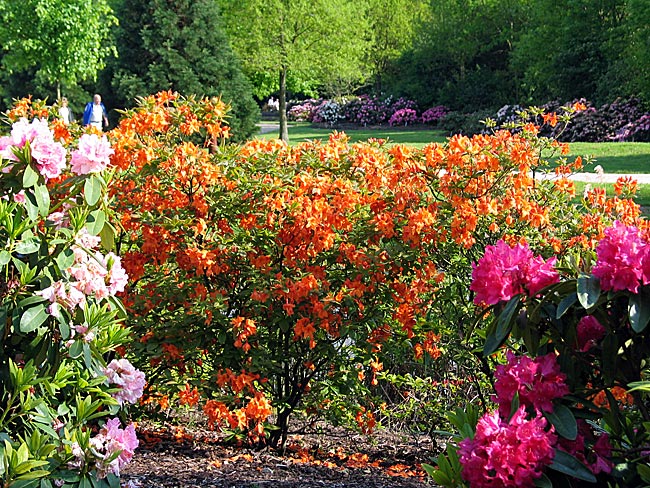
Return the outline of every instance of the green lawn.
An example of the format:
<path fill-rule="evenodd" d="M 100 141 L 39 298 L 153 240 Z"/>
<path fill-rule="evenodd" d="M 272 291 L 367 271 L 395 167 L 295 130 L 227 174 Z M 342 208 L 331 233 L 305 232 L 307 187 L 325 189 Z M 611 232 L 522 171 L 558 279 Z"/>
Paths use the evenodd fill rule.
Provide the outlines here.
<path fill-rule="evenodd" d="M 576 142 L 569 145 L 571 150 L 570 157 L 592 155 L 595 159 L 594 166 L 600 164 L 606 173 L 650 173 L 650 143 L 626 143 L 614 142 L 592 143 Z M 389 142 L 406 144 L 421 148 L 431 142 L 443 142 L 447 139 L 444 131 L 386 127 L 381 129 L 363 129 L 345 130 L 353 142 L 364 141 L 370 138 L 387 138 Z M 291 144 L 308 140 L 326 140 L 332 129 L 314 128 L 308 123 L 289 123 L 289 136 Z M 260 136 L 266 139 L 274 138 L 278 136 L 277 130 Z M 593 166 L 584 169 L 589 172 L 593 171 Z"/>

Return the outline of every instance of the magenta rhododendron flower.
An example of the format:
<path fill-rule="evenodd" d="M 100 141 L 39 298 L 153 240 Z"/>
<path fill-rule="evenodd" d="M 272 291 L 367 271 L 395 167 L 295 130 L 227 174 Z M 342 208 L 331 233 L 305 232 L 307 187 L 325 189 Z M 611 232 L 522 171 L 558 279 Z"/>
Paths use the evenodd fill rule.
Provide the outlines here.
<path fill-rule="evenodd" d="M 533 487 L 535 480 L 541 477 L 543 468 L 552 462 L 554 455 L 553 447 L 557 439 L 552 426 L 547 431 L 547 420 L 539 414 L 531 419 L 527 419 L 525 409 L 521 406 L 508 422 L 501 420 L 497 411 L 483 416 L 478 422 L 474 439 L 465 439 L 459 445 L 458 453 L 460 462 L 463 466 L 462 475 L 472 488 L 480 488 Z"/>
<path fill-rule="evenodd" d="M 515 356 L 512 352 L 507 351 L 507 365 L 497 365 L 495 372 L 495 387 L 500 414 L 506 418 L 510 413 L 512 400 L 518 392 L 520 404 L 526 407 L 531 406 L 539 410 L 553 412 L 553 399 L 564 397 L 569 393 L 569 389 L 565 382 L 566 376 L 561 372 L 554 353 L 550 353 L 544 356 L 537 356 L 534 360 L 527 356 Z"/>
<path fill-rule="evenodd" d="M 104 171 L 110 162 L 110 156 L 115 153 L 105 135 L 100 138 L 97 134 L 83 134 L 79 140 L 78 150 L 73 151 L 71 159 L 71 169 L 73 173 L 80 175 Z"/>
<path fill-rule="evenodd" d="M 571 440 L 559 437 L 557 447 L 573 456 L 588 467 L 596 475 L 600 473 L 610 473 L 614 465 L 611 459 L 612 450 L 608 434 L 604 433 L 596 437 L 592 428 L 585 420 L 577 419 L 578 433 L 575 440 Z"/>
<path fill-rule="evenodd" d="M 627 226 L 617 220 L 612 227 L 605 229 L 605 236 L 599 243 L 596 250 L 597 254 L 597 261 L 591 273 L 600 280 L 601 290 L 606 291 L 617 291 L 626 290 L 637 294 L 640 283 L 646 284 L 650 282 L 650 267 L 649 256 L 650 250 L 647 242 L 642 239 L 638 229 L 633 226 Z"/>
<path fill-rule="evenodd" d="M 114 418 L 107 421 L 105 425 L 100 431 L 98 435 L 91 439 L 91 444 L 96 451 L 104 454 L 105 463 L 112 456 L 117 453 L 120 453 L 115 459 L 103 465 L 98 467 L 98 478 L 104 478 L 109 472 L 119 476 L 121 469 L 131 461 L 135 450 L 139 444 L 133 424 L 129 424 L 125 429 L 121 429 L 121 423 L 118 418 Z"/>
<path fill-rule="evenodd" d="M 126 359 L 120 359 L 118 360 L 112 360 L 108 365 L 104 372 L 108 379 L 110 384 L 116 385 L 120 388 L 113 396 L 121 406 L 125 402 L 133 404 L 142 396 L 144 387 L 146 382 L 144 373 L 138 370 Z"/>
<path fill-rule="evenodd" d="M 472 282 L 470 289 L 475 292 L 474 303 L 479 304 L 493 305 L 501 301 L 509 301 L 513 296 L 524 293 L 534 296 L 545 287 L 555 283 L 559 282 L 559 275 L 554 267 L 556 260 L 555 256 L 545 262 L 540 256 L 534 256 L 527 244 L 519 244 L 512 248 L 505 242 L 501 240 L 493 246 L 487 246 L 484 255 L 477 264 L 472 263 Z"/>
<path fill-rule="evenodd" d="M 605 328 L 595 317 L 588 315 L 581 318 L 577 325 L 577 335 L 578 347 L 580 351 L 585 352 L 592 348 L 594 346 L 602 339 L 606 332 Z"/>

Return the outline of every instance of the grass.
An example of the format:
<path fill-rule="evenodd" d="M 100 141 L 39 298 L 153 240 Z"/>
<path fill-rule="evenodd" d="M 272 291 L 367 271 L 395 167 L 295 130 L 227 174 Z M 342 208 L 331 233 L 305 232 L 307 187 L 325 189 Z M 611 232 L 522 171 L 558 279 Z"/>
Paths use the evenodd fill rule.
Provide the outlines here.
<path fill-rule="evenodd" d="M 601 165 L 606 173 L 636 173 L 641 174 L 650 173 L 650 143 L 628 142 L 610 142 L 594 143 L 576 142 L 570 144 L 570 157 L 583 156 L 590 156 L 594 158 L 594 165 L 584 169 L 590 173 L 596 165 Z M 364 141 L 370 138 L 387 138 L 390 143 L 405 144 L 420 148 L 431 142 L 444 142 L 448 136 L 444 131 L 438 130 L 399 128 L 386 127 L 379 129 L 345 129 L 346 134 L 350 136 L 352 142 Z M 319 128 L 312 127 L 309 123 L 289 123 L 289 134 L 290 142 L 294 143 L 317 139 L 326 140 L 332 131 L 331 129 Z M 278 137 L 277 131 L 273 131 L 259 136 L 266 139 Z"/>

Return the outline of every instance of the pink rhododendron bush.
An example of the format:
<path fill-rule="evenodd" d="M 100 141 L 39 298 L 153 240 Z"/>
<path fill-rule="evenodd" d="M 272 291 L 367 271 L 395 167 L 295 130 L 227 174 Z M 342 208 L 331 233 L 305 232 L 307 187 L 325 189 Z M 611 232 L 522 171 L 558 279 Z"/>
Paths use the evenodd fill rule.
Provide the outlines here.
<path fill-rule="evenodd" d="M 9 134 L 0 138 L 0 234 L 3 244 L 0 254 L 0 428 L 0 479 L 5 487 L 119 486 L 120 470 L 129 462 L 138 443 L 133 424 L 124 423 L 126 407 L 139 399 L 145 384 L 144 375 L 114 351 L 127 340 L 128 330 L 123 327 L 124 309 L 116 295 L 124 290 L 128 278 L 117 255 L 111 252 L 114 240 L 105 190 L 110 174 L 110 157 L 113 151 L 104 135 L 82 133 L 81 128 L 48 121 L 48 106 L 22 101 L 8 114 L 12 124 Z"/>
<path fill-rule="evenodd" d="M 427 467 L 437 483 L 446 486 L 497 487 L 567 486 L 647 486 L 650 481 L 650 404 L 647 397 L 650 342 L 648 327 L 650 320 L 650 234 L 646 220 L 639 220 L 637 226 L 615 222 L 607 228 L 593 250 L 545 260 L 531 251 L 526 244 L 509 245 L 502 241 L 486 247 L 484 255 L 473 266 L 471 290 L 476 304 L 488 306 L 481 320 L 487 323 L 483 356 L 495 359 L 494 380 L 494 409 L 479 417 L 476 408 L 453 412 L 449 419 L 459 430 L 437 461 L 438 468 Z"/>

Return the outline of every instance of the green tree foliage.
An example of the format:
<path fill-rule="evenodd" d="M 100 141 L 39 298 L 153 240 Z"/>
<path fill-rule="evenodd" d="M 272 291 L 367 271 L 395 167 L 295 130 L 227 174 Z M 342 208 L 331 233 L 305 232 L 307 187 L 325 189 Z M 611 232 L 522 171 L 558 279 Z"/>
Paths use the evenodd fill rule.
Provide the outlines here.
<path fill-rule="evenodd" d="M 35 79 L 57 85 L 57 90 L 61 83 L 73 85 L 82 80 L 96 78 L 98 71 L 104 67 L 104 59 L 115 50 L 109 40 L 110 28 L 118 22 L 106 0 L 33 0 L 18 1 L 2 0 L 0 4 L 0 45 L 2 45 L 2 65 L 9 73 L 22 72 L 35 67 Z"/>
<path fill-rule="evenodd" d="M 232 115 L 229 121 L 234 139 L 243 140 L 254 133 L 259 110 L 252 96 L 251 84 L 242 72 L 239 61 L 230 47 L 229 42 L 221 23 L 219 10 L 215 2 L 209 0 L 168 2 L 161 0 L 122 1 L 116 10 L 121 25 L 116 34 L 119 56 L 114 66 L 113 85 L 122 105 L 130 106 L 135 98 L 170 89 L 189 95 L 208 96 L 220 96 L 232 106 Z"/>
<path fill-rule="evenodd" d="M 367 53 L 367 59 L 375 79 L 375 89 L 381 93 L 383 75 L 390 67 L 392 62 L 398 59 L 404 51 L 412 46 L 419 27 L 429 13 L 428 3 L 420 0 L 370 0 L 368 6 L 367 17 L 370 23 L 369 36 L 370 41 Z"/>
<path fill-rule="evenodd" d="M 389 91 L 417 99 L 423 106 L 442 103 L 457 109 L 469 110 L 512 102 L 512 97 L 516 90 L 516 81 L 510 74 L 508 64 L 509 53 L 527 15 L 529 2 L 520 0 L 497 1 L 491 0 L 441 0 L 432 4 L 429 19 L 419 27 L 415 43 L 392 67 L 393 75 L 387 78 L 386 85 Z"/>
<path fill-rule="evenodd" d="M 286 128 L 286 99 L 288 74 L 299 80 L 314 80 L 332 92 L 341 91 L 341 86 L 347 90 L 364 77 L 363 58 L 368 23 L 363 13 L 363 2 L 343 0 L 220 0 L 229 33 L 235 48 L 244 62 L 248 73 L 264 73 L 278 80 L 280 107 L 280 137 L 284 140 L 289 140 Z"/>

